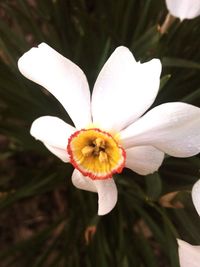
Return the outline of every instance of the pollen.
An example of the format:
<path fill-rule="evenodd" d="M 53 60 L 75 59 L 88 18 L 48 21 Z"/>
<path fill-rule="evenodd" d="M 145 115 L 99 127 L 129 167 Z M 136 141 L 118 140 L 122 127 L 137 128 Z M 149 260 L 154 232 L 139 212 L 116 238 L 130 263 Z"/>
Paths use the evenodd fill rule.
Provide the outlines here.
<path fill-rule="evenodd" d="M 70 161 L 74 167 L 80 171 L 84 175 L 89 177 L 94 180 L 111 178 L 114 173 L 119 173 L 123 170 L 125 163 L 125 159 L 126 155 L 124 150 L 110 133 L 108 133 L 96 128 L 91 128 L 89 129 L 83 129 L 72 134 L 68 142 L 67 151 L 70 157 Z"/>
<path fill-rule="evenodd" d="M 94 147 L 90 146 L 85 146 L 81 151 L 84 157 L 87 157 L 91 155 L 94 151 Z"/>
<path fill-rule="evenodd" d="M 108 161 L 108 157 L 107 153 L 106 153 L 102 151 L 100 151 L 99 155 L 99 159 L 100 163 L 107 163 Z"/>

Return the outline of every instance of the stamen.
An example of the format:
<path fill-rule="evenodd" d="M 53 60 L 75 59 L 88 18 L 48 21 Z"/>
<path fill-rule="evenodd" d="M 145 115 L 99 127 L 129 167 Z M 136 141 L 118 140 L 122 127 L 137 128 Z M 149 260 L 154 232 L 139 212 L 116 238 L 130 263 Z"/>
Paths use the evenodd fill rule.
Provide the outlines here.
<path fill-rule="evenodd" d="M 100 151 L 99 156 L 99 160 L 101 163 L 105 163 L 108 162 L 108 157 L 107 153 L 106 153 L 102 151 Z"/>
<path fill-rule="evenodd" d="M 105 146 L 105 140 L 104 140 L 101 138 L 96 138 L 94 142 L 94 144 L 98 147 L 104 148 Z"/>
<path fill-rule="evenodd" d="M 83 155 L 87 157 L 91 155 L 93 153 L 94 149 L 94 147 L 90 146 L 85 146 L 81 151 Z"/>

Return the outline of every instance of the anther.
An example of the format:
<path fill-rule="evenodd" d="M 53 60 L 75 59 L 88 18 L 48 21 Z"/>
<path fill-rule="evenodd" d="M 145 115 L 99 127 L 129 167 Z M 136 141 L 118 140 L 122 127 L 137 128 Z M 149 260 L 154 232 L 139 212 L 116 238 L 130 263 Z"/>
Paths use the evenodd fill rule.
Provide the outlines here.
<path fill-rule="evenodd" d="M 96 138 L 94 142 L 94 144 L 98 147 L 104 148 L 105 146 L 105 141 L 101 138 Z"/>
<path fill-rule="evenodd" d="M 99 161 L 102 163 L 104 163 L 108 161 L 108 158 L 107 153 L 106 153 L 102 151 L 100 151 L 99 156 Z"/>
<path fill-rule="evenodd" d="M 87 157 L 88 156 L 89 156 L 93 153 L 94 149 L 94 147 L 90 146 L 85 146 L 81 151 L 83 155 Z"/>

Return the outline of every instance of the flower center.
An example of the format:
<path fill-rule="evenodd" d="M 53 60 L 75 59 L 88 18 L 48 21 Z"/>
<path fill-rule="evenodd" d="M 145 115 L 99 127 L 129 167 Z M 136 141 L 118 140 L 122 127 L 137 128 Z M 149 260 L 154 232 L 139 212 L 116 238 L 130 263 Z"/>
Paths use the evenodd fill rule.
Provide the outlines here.
<path fill-rule="evenodd" d="M 92 179 L 102 179 L 111 178 L 114 173 L 119 173 L 123 170 L 125 163 L 125 152 L 124 150 L 113 137 L 112 135 L 108 133 L 96 128 L 90 129 L 85 129 L 78 131 L 71 135 L 68 143 L 67 150 L 70 157 L 70 161 L 75 168 L 79 170 L 82 174 L 91 178 Z"/>

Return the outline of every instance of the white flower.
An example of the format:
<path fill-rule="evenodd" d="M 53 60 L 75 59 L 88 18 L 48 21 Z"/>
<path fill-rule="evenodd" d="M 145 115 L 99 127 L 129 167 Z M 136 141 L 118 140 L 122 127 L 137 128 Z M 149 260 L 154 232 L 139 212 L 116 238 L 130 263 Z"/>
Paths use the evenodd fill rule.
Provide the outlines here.
<path fill-rule="evenodd" d="M 199 267 L 200 259 L 200 246 L 195 246 L 191 245 L 188 243 L 182 240 L 179 240 L 178 238 L 178 251 L 179 255 L 180 267 Z"/>
<path fill-rule="evenodd" d="M 131 52 L 126 47 L 118 47 L 106 62 L 99 75 L 93 89 L 92 98 L 90 100 L 90 93 L 86 77 L 79 67 L 42 42 L 37 48 L 33 48 L 22 56 L 18 63 L 19 69 L 24 76 L 44 87 L 58 99 L 70 116 L 76 127 L 71 126 L 57 117 L 45 116 L 37 119 L 32 123 L 31 133 L 35 138 L 43 142 L 50 151 L 65 162 L 71 162 L 75 168 L 72 177 L 73 184 L 78 188 L 98 193 L 99 203 L 98 214 L 103 215 L 112 210 L 117 200 L 117 189 L 112 175 L 121 172 L 124 166 L 142 175 L 152 173 L 158 169 L 164 158 L 164 153 L 177 157 L 190 157 L 200 152 L 200 109 L 194 106 L 180 102 L 162 104 L 145 113 L 155 100 L 159 87 L 161 68 L 160 60 L 155 59 L 143 64 L 136 62 Z"/>
<path fill-rule="evenodd" d="M 180 266 L 181 267 L 199 267 L 200 259 L 200 246 L 194 246 L 182 240 L 177 239 L 179 248 L 178 249 L 179 256 Z M 192 200 L 197 211 L 200 216 L 200 180 L 194 184 L 194 185 L 192 189 Z"/>
<path fill-rule="evenodd" d="M 192 200 L 195 207 L 197 211 L 197 212 L 199 215 L 200 217 L 200 180 L 198 180 L 194 185 L 192 189 Z"/>
<path fill-rule="evenodd" d="M 166 0 L 166 2 L 167 8 L 172 15 L 176 17 L 180 18 L 181 21 L 185 19 L 192 19 L 200 15 L 200 0 Z"/>

